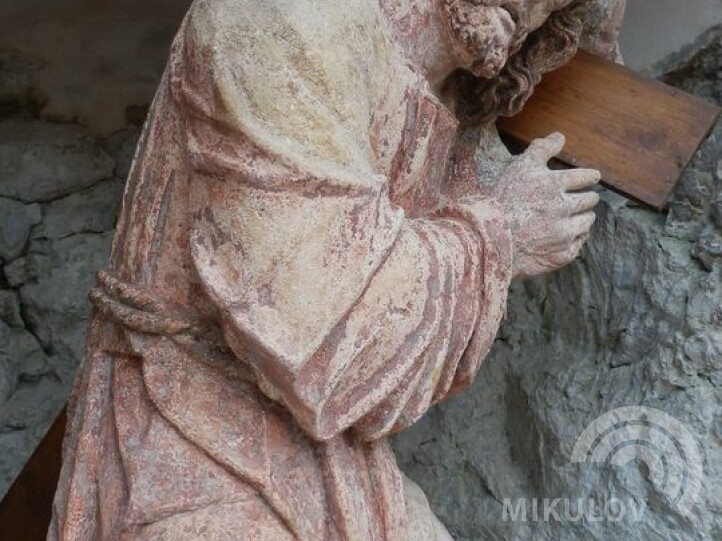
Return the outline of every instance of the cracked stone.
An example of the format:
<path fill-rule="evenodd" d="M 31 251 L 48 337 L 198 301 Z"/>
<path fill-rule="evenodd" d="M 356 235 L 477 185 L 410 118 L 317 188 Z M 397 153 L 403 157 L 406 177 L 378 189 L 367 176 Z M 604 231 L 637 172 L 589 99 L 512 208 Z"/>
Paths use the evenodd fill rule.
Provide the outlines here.
<path fill-rule="evenodd" d="M 692 240 L 696 239 L 704 228 L 703 220 L 704 212 L 687 201 L 673 201 L 670 206 L 670 209 L 667 217 L 664 231 L 667 236 L 687 240 Z"/>
<path fill-rule="evenodd" d="M 37 230 L 34 235 L 43 236 L 49 239 L 58 239 L 81 233 L 99 233 L 112 230 L 115 224 L 125 183 L 119 179 L 111 179 L 47 204 L 42 227 Z"/>
<path fill-rule="evenodd" d="M 8 360 L 0 356 L 0 405 L 3 405 L 15 389 L 17 376 L 13 367 Z"/>
<path fill-rule="evenodd" d="M 17 287 L 26 281 L 28 277 L 28 270 L 26 258 L 19 258 L 4 266 L 3 270 L 6 279 L 11 287 Z"/>
<path fill-rule="evenodd" d="M 116 163 L 115 176 L 123 180 L 125 180 L 130 170 L 141 131 L 137 129 L 123 129 L 109 136 L 104 143 L 104 147 L 108 153 L 112 156 Z"/>
<path fill-rule="evenodd" d="M 12 427 L 18 429 L 24 429 L 41 424 L 56 414 L 65 402 L 65 391 L 60 381 L 53 374 L 49 374 L 28 382 L 17 389 L 6 403 L 0 414 L 0 430 L 4 427 Z M 37 401 L 37 397 L 41 394 L 48 398 L 41 403 Z"/>
<path fill-rule="evenodd" d="M 14 429 L 10 427 L 0 427 L 0 479 L 4 480 L 6 487 L 16 476 L 32 452 L 38 440 L 43 435 L 41 434 L 36 438 L 33 430 L 24 430 Z M 4 495 L 4 488 L 0 493 Z"/>
<path fill-rule="evenodd" d="M 16 288 L 35 279 L 42 263 L 46 258 L 41 255 L 35 254 L 28 254 L 30 255 L 18 258 L 6 265 L 3 270 L 6 278 L 11 287 Z"/>
<path fill-rule="evenodd" d="M 0 196 L 19 200 L 27 203 L 48 201 L 92 185 L 113 175 L 115 164 L 113 159 L 96 143 L 87 130 L 77 125 L 55 124 L 37 121 L 5 121 L 0 124 Z"/>
<path fill-rule="evenodd" d="M 700 209 L 704 209 L 709 205 L 711 194 L 713 193 L 715 180 L 711 172 L 691 169 L 683 177 L 680 188 L 678 191 L 678 197 L 682 196 L 688 200 L 693 207 Z"/>
<path fill-rule="evenodd" d="M 11 328 L 0 321 L 0 337 L 4 345 L 0 347 L 0 358 L 12 368 L 14 374 L 19 378 L 29 380 L 34 379 L 48 372 L 48 363 L 46 354 L 35 337 L 24 328 Z"/>
<path fill-rule="evenodd" d="M 3 483 L 0 487 L 0 494 L 4 493 L 5 489 L 16 476 L 37 445 L 64 404 L 67 394 L 67 388 L 53 376 L 49 375 L 34 381 L 27 382 L 6 401 L 0 409 L 0 479 Z"/>
<path fill-rule="evenodd" d="M 696 242 L 691 251 L 692 257 L 699 261 L 708 272 L 712 271 L 716 261 L 722 260 L 722 238 L 713 234 L 709 234 L 703 236 Z"/>
<path fill-rule="evenodd" d="M 31 228 L 42 220 L 42 211 L 40 205 L 36 204 L 27 205 L 10 199 L 0 198 L 0 260 L 9 261 L 21 255 L 29 237 Z"/>
<path fill-rule="evenodd" d="M 45 254 L 37 254 L 30 265 L 33 279 L 25 281 L 19 291 L 27 324 L 38 337 L 44 346 L 68 359 L 65 369 L 72 370 L 83 356 L 84 344 L 83 338 L 89 309 L 87 294 L 93 284 L 96 272 L 106 265 L 110 249 L 112 233 L 95 234 L 81 233 L 47 243 Z"/>
<path fill-rule="evenodd" d="M 9 424 L 4 421 L 6 415 L 12 414 L 12 407 L 16 394 L 27 382 L 38 378 L 47 373 L 48 364 L 44 352 L 35 338 L 26 330 L 22 328 L 12 328 L 0 321 L 0 432 Z"/>
<path fill-rule="evenodd" d="M 4 290 L 0 290 L 0 320 L 8 325 L 12 327 L 24 327 L 24 322 L 21 315 L 19 303 L 17 295 L 14 291 Z"/>
<path fill-rule="evenodd" d="M 714 206 L 713 219 L 715 224 L 720 231 L 722 231 L 722 191 L 718 196 L 715 202 Z M 719 178 L 722 180 L 722 177 Z"/>

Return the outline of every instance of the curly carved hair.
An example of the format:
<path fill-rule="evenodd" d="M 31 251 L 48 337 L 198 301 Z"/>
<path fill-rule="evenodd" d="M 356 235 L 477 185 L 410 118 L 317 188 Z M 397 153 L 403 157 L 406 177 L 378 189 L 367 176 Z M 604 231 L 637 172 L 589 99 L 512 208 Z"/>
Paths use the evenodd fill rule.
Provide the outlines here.
<path fill-rule="evenodd" d="M 456 112 L 462 124 L 481 124 L 495 120 L 498 116 L 513 116 L 519 112 L 533 93 L 534 88 L 540 81 L 543 74 L 557 69 L 567 63 L 577 51 L 583 28 L 584 15 L 580 2 L 574 2 L 567 7 L 552 14 L 544 25 L 528 36 L 524 42 L 513 45 L 511 49 L 512 55 L 496 77 L 488 78 L 478 77 L 465 70 L 459 70 L 450 77 L 446 84 L 446 92 L 450 92 L 456 105 Z"/>

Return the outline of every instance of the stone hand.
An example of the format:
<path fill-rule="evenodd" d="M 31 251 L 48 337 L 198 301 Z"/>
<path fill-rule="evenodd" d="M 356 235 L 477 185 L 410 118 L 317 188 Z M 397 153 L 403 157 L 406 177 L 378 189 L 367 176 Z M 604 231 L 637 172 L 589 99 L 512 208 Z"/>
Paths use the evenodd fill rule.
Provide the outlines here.
<path fill-rule="evenodd" d="M 504 209 L 511 229 L 514 245 L 514 277 L 527 277 L 541 274 L 561 268 L 574 260 L 588 237 L 595 218 L 593 209 L 599 200 L 598 194 L 590 189 L 601 179 L 598 170 L 580 169 L 553 171 L 547 167 L 547 162 L 561 151 L 565 143 L 564 135 L 556 133 L 542 139 L 535 140 L 523 154 L 514 158 L 498 180 L 488 188 L 488 195 L 495 199 Z"/>

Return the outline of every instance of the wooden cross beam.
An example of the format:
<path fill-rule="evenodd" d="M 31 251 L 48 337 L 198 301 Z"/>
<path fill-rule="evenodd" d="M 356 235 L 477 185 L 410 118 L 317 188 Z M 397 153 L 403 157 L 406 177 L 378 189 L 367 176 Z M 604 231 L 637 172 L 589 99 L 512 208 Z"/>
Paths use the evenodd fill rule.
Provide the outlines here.
<path fill-rule="evenodd" d="M 0 503 L 0 541 L 45 541 L 51 518 L 52 503 L 60 472 L 62 442 L 66 425 L 65 408 L 58 416 L 21 472 Z"/>
<path fill-rule="evenodd" d="M 694 96 L 654 80 L 648 79 L 628 69 L 585 52 L 580 52 L 566 66 L 545 76 L 521 114 L 497 122 L 501 133 L 523 144 L 558 131 L 566 136 L 567 144 L 559 159 L 569 165 L 600 169 L 603 183 L 614 190 L 657 209 L 665 206 L 684 170 L 719 118 L 721 109 Z"/>

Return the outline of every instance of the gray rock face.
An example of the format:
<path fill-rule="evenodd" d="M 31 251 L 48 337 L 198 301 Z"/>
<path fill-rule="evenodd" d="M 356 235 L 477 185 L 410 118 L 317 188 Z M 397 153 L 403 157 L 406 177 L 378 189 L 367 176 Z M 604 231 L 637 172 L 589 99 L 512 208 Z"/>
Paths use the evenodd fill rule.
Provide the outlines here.
<path fill-rule="evenodd" d="M 0 290 L 0 320 L 11 327 L 20 327 L 25 326 L 20 311 L 19 301 L 16 292 L 5 290 Z"/>
<path fill-rule="evenodd" d="M 473 388 L 436 408 L 412 429 L 394 440 L 400 465 L 425 490 L 434 509 L 459 541 L 557 539 L 568 541 L 623 539 L 681 541 L 722 539 L 722 390 L 722 228 L 720 224 L 722 133 L 721 123 L 685 175 L 668 216 L 640 208 L 609 192 L 604 193 L 593 237 L 577 263 L 555 274 L 514 284 L 509 299 L 508 316 Z M 638 459 L 624 466 L 571 461 L 574 445 L 586 427 L 602 414 L 623 406 L 644 406 L 664 411 L 682 425 L 700 451 L 701 485 L 696 503 L 688 517 L 680 510 L 663 485 L 658 487 L 648 478 L 648 463 Z M 704 50 L 695 61 L 705 70 L 686 70 L 685 87 L 709 97 L 722 95 L 722 58 L 717 51 L 715 65 Z M 626 445 L 647 445 L 662 433 L 650 425 L 634 437 L 627 435 Z M 602 510 L 612 497 L 622 500 L 626 513 L 622 520 L 613 504 L 607 516 Z M 544 500 L 561 518 L 550 512 L 544 519 Z M 688 489 L 693 481 L 689 475 L 681 480 Z M 650 447 L 653 456 L 666 456 L 662 451 Z M 687 456 L 683 463 L 694 465 L 694 456 Z M 706 82 L 711 79 L 717 86 L 713 93 Z M 537 519 L 533 516 L 536 497 Z"/>
<path fill-rule="evenodd" d="M 52 124 L 41 122 L 7 121 L 0 132 L 0 196 L 27 202 L 46 201 L 60 197 L 89 186 L 113 175 L 114 162 L 84 129 L 76 125 Z"/>
<path fill-rule="evenodd" d="M 12 200 L 0 198 L 0 260 L 4 260 L 9 261 L 19 256 L 22 252 L 29 237 L 31 227 L 41 222 L 42 214 L 40 206 L 36 204 L 28 205 Z"/>
<path fill-rule="evenodd" d="M 38 237 L 56 240 L 81 233 L 101 233 L 112 230 L 115 224 L 117 207 L 123 193 L 124 179 L 114 178 L 96 184 L 84 190 L 78 191 L 67 196 L 53 201 L 47 205 L 42 227 L 37 230 Z"/>
<path fill-rule="evenodd" d="M 106 265 L 113 233 L 109 231 L 101 234 L 78 234 L 56 241 L 37 243 L 41 253 L 35 255 L 29 263 L 31 268 L 27 275 L 28 280 L 18 288 L 26 322 L 45 348 L 65 359 L 73 359 L 72 365 L 70 373 L 64 375 L 63 379 L 70 384 L 72 379 L 72 371 L 83 356 L 83 340 L 89 307 L 86 294 L 93 285 L 95 272 Z"/>
<path fill-rule="evenodd" d="M 87 295 L 96 271 L 105 266 L 122 193 L 124 181 L 138 134 L 134 131 L 119 132 L 105 141 L 96 142 L 82 127 L 41 122 L 0 121 L 0 191 L 13 199 L 0 198 L 0 263 L 4 263 L 0 280 L 0 496 L 5 491 L 66 401 L 76 369 L 83 356 L 85 330 L 89 308 Z"/>
<path fill-rule="evenodd" d="M 690 53 L 687 60 L 681 65 L 670 69 L 663 79 L 667 83 L 697 95 L 713 102 L 722 103 L 722 87 L 719 82 L 721 77 L 722 39 L 722 30 L 719 26 L 706 32 L 699 40 L 702 45 L 699 49 Z"/>
<path fill-rule="evenodd" d="M 52 370 L 47 356 L 36 338 L 27 330 L 21 326 L 11 326 L 0 320 L 0 493 L 4 493 L 7 486 L 30 455 L 52 420 L 62 406 L 68 388 L 62 384 Z M 5 319 L 6 313 L 0 316 Z"/>

